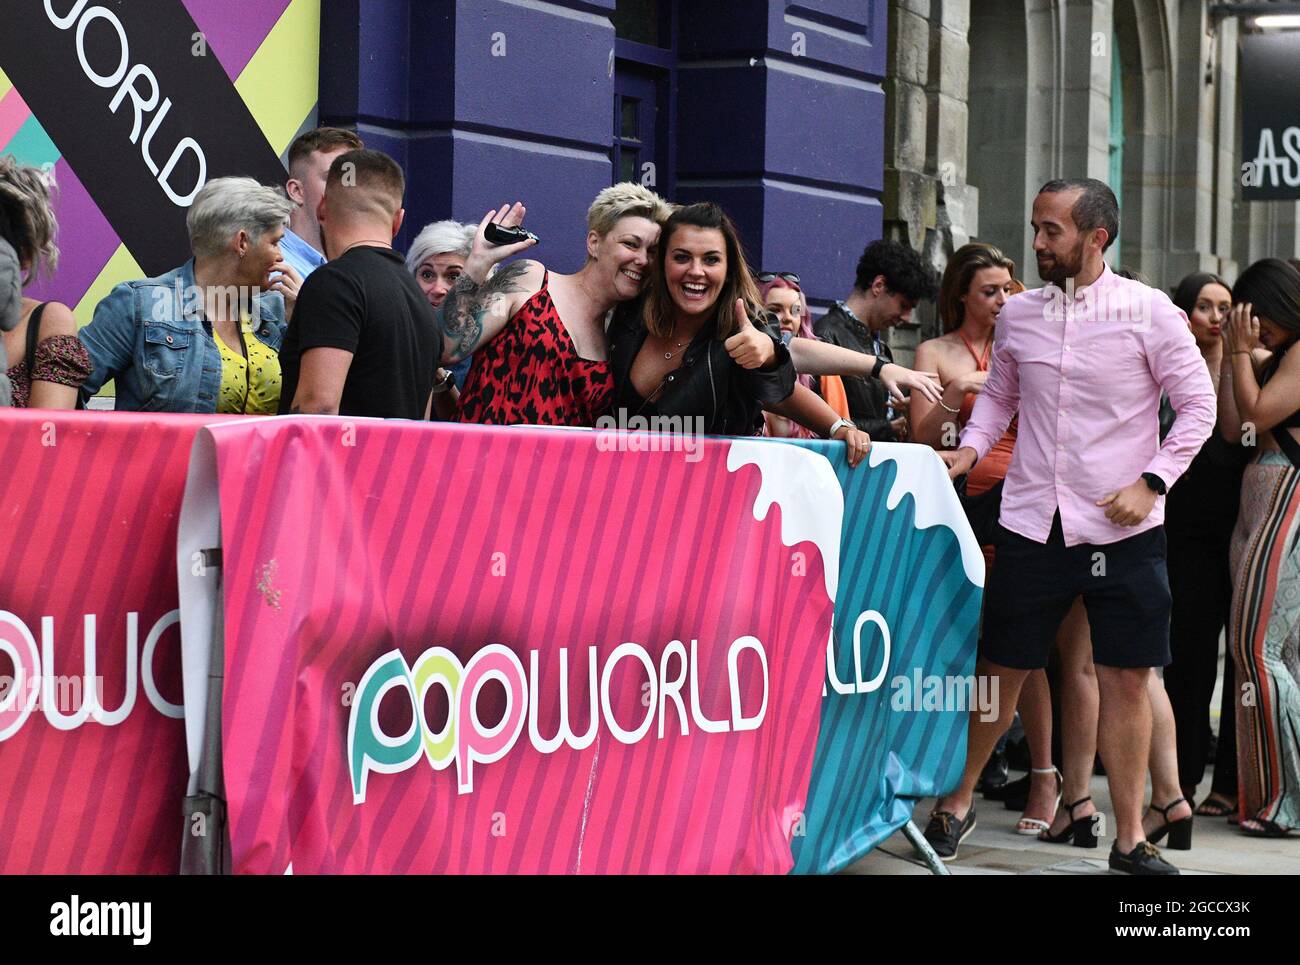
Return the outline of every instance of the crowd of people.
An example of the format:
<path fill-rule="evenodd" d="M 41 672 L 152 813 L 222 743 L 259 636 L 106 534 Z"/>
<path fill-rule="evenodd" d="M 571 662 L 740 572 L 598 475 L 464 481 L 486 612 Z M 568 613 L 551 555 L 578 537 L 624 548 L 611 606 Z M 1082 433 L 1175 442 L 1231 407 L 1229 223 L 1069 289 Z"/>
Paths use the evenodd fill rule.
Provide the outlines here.
<path fill-rule="evenodd" d="M 307 413 L 465 422 L 593 427 L 603 415 L 683 417 L 709 434 L 831 438 L 842 442 L 849 466 L 858 466 L 875 440 L 931 446 L 947 465 L 989 564 L 977 672 L 999 678 L 997 719 L 972 714 L 962 783 L 938 801 L 925 835 L 942 858 L 953 858 L 976 822 L 976 789 L 1024 810 L 1016 832 L 1087 848 L 1098 845 L 1097 813 L 1088 791 L 1098 755 L 1110 784 L 1115 826 L 1110 867 L 1135 874 L 1177 873 L 1153 844 L 1190 848 L 1193 815 L 1231 820 L 1246 834 L 1282 837 L 1300 826 L 1300 540 L 1300 351 L 1300 269 L 1272 258 L 1250 265 L 1233 284 L 1206 272 L 1187 276 L 1170 296 L 1103 259 L 1119 230 L 1119 206 L 1106 184 L 1087 178 L 1046 183 L 1033 203 L 1034 250 L 1043 287 L 1027 291 L 1010 259 L 990 243 L 961 246 L 939 279 L 908 246 L 882 240 L 866 245 L 847 296 L 814 321 L 795 265 L 752 270 L 735 224 L 716 203 L 674 204 L 628 181 L 602 190 L 590 205 L 583 266 L 569 275 L 523 256 L 537 240 L 521 230 L 495 245 L 495 230 L 523 229 L 527 209 L 517 201 L 486 213 L 478 224 L 441 220 L 419 230 L 405 256 L 392 246 L 403 226 L 405 182 L 401 167 L 350 131 L 321 127 L 294 141 L 285 186 L 226 176 L 206 183 L 187 213 L 190 249 L 172 272 L 115 286 L 80 330 L 67 306 L 16 295 L 4 341 L 13 406 L 75 408 L 114 380 L 116 410 L 264 415 Z M 0 157 L 0 276 L 7 256 L 24 283 L 57 267 L 52 191 L 40 171 Z M 915 370 L 893 363 L 885 335 L 924 301 L 936 300 L 943 334 L 917 348 Z M 1020 783 L 990 777 L 1017 712 L 1029 745 L 1030 771 Z M 1211 792 L 1195 805 L 1214 736 L 1209 725 L 1221 634 L 1228 648 Z"/>

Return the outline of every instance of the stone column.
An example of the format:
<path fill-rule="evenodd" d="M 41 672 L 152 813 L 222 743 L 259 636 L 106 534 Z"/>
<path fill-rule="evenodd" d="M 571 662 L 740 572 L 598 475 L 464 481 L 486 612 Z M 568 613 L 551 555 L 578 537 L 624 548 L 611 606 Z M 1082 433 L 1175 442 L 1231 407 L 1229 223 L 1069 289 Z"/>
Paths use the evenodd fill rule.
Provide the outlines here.
<path fill-rule="evenodd" d="M 969 241 L 978 231 L 978 191 L 967 183 L 967 152 L 970 0 L 890 0 L 889 69 L 885 83 L 886 103 L 884 236 L 905 243 L 922 254 L 923 259 L 941 274 L 952 251 Z M 907 364 L 913 357 L 916 343 L 939 333 L 936 306 L 926 303 L 914 313 L 912 326 L 891 332 L 889 342 L 900 362 Z"/>

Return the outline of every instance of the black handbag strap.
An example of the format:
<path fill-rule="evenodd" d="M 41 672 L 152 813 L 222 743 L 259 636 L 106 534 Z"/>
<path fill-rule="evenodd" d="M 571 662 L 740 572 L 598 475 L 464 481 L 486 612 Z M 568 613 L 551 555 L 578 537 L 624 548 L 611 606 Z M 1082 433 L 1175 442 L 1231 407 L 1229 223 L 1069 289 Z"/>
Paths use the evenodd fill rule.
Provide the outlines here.
<path fill-rule="evenodd" d="M 41 317 L 47 303 L 42 303 L 34 309 L 29 317 L 26 338 L 26 357 L 28 380 L 32 381 L 36 362 L 36 352 L 40 341 L 39 334 Z"/>
<path fill-rule="evenodd" d="M 1278 426 L 1272 432 L 1274 438 L 1278 443 L 1280 448 L 1295 468 L 1300 469 L 1300 444 L 1294 438 L 1289 430 L 1283 426 Z"/>

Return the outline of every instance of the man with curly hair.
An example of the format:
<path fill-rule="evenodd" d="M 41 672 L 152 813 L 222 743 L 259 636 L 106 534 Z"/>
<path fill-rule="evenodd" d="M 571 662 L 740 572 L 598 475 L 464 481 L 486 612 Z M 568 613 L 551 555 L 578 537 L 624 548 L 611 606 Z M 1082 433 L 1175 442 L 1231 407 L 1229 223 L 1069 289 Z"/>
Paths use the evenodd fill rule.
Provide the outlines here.
<path fill-rule="evenodd" d="M 843 301 L 838 301 L 814 326 L 815 334 L 825 341 L 876 357 L 878 370 L 894 359 L 883 337 L 887 328 L 909 321 L 911 312 L 920 301 L 934 299 L 939 288 L 935 272 L 923 264 L 918 254 L 908 247 L 896 242 L 878 240 L 867 245 L 858 263 L 853 290 Z M 907 437 L 907 417 L 890 409 L 887 387 L 878 379 L 846 376 L 843 381 L 851 416 L 857 427 L 878 441 L 905 441 Z"/>

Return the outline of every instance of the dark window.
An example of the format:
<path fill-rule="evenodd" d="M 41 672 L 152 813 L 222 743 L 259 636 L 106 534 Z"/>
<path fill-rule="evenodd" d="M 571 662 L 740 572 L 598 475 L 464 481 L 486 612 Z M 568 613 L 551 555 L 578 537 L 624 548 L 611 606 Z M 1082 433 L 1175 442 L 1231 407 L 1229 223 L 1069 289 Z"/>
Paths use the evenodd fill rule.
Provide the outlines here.
<path fill-rule="evenodd" d="M 617 0 L 615 12 L 610 15 L 610 19 L 615 28 L 617 37 L 643 44 L 662 47 L 669 46 L 664 40 L 664 12 L 660 6 L 667 7 L 668 3 L 661 4 L 658 0 Z"/>
<path fill-rule="evenodd" d="M 677 0 L 617 0 L 617 6 L 610 19 L 615 28 L 615 91 L 612 122 L 611 174 L 614 181 L 636 181 L 667 197 L 672 195 L 675 165 L 673 102 L 676 68 L 675 34 Z"/>

